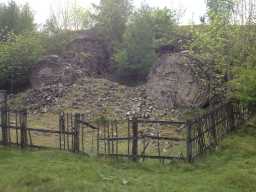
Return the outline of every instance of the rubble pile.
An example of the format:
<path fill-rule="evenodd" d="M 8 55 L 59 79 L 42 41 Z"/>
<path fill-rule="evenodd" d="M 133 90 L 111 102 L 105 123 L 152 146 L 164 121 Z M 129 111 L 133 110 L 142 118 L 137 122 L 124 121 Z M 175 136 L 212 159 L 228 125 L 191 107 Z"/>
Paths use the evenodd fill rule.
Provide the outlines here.
<path fill-rule="evenodd" d="M 48 110 L 47 109 L 52 107 L 58 105 L 59 100 L 67 93 L 68 88 L 66 87 L 54 85 L 55 86 L 49 86 L 43 87 L 39 89 L 32 89 L 28 91 L 24 94 L 22 94 L 21 98 L 21 102 L 22 106 L 24 106 L 28 109 L 34 112 L 48 112 Z M 19 95 L 15 96 L 18 97 L 19 97 Z M 20 108 L 22 107 L 17 107 Z"/>
<path fill-rule="evenodd" d="M 83 113 L 90 119 L 101 116 L 102 115 L 115 118 L 125 118 L 132 114 L 140 114 L 144 118 L 153 118 L 166 117 L 175 114 L 174 109 L 163 108 L 156 104 L 158 103 L 151 99 L 146 94 L 146 86 L 132 87 L 125 86 L 105 79 L 99 79 L 86 77 L 79 80 L 71 86 L 62 86 L 58 85 L 50 86 L 46 86 L 39 89 L 32 89 L 21 95 L 17 95 L 16 98 L 21 97 L 18 99 L 21 103 L 17 103 L 13 97 L 13 105 L 16 106 L 20 105 L 24 106 L 33 113 L 60 112 L 60 111 L 77 112 Z"/>

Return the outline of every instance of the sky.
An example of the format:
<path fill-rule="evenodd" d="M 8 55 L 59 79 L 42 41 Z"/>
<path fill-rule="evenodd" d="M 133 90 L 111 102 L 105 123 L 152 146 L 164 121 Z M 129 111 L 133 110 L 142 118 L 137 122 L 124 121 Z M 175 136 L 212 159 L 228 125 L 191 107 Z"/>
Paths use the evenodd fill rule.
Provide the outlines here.
<path fill-rule="evenodd" d="M 166 7 L 177 10 L 177 13 L 182 16 L 180 20 L 181 25 L 182 24 L 191 24 L 192 22 L 196 23 L 200 22 L 199 21 L 200 16 L 204 15 L 206 11 L 205 0 L 133 0 L 134 5 L 135 7 L 139 7 L 144 2 L 148 4 L 153 7 Z M 46 20 L 49 17 L 51 8 L 55 9 L 58 5 L 65 4 L 66 0 L 15 0 L 18 4 L 22 4 L 29 3 L 35 15 L 35 19 L 36 23 L 41 24 L 43 24 Z M 85 7 L 90 8 L 91 3 L 99 4 L 99 0 L 76 0 L 80 3 L 79 4 Z M 10 0 L 0 0 L 0 3 L 5 3 L 9 1 Z"/>

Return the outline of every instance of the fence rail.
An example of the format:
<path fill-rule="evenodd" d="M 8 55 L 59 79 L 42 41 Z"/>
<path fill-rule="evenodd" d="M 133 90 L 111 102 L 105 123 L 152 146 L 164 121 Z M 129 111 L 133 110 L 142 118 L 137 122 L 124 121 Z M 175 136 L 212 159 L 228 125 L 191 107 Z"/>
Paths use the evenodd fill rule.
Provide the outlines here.
<path fill-rule="evenodd" d="M 54 129 L 44 128 L 30 128 L 28 125 L 28 114 L 26 110 L 19 111 L 9 110 L 5 101 L 0 110 L 0 144 L 5 145 L 14 144 L 21 147 L 49 147 L 79 153 L 93 154 L 99 156 L 109 157 L 114 159 L 119 158 L 127 158 L 135 161 L 149 159 L 157 159 L 162 162 L 166 160 L 186 160 L 191 162 L 213 149 L 221 142 L 224 137 L 241 126 L 241 124 L 251 116 L 252 110 L 245 105 L 235 102 L 230 102 L 219 106 L 202 115 L 187 121 L 174 121 L 148 120 L 133 118 L 129 120 L 121 121 L 114 120 L 114 121 L 107 120 L 99 122 L 87 122 L 83 114 L 60 113 L 58 117 L 58 128 Z M 43 137 L 52 141 L 47 143 L 43 141 Z"/>
<path fill-rule="evenodd" d="M 186 139 L 184 136 L 184 131 L 177 131 L 177 125 L 184 125 L 184 122 L 164 121 L 159 121 L 145 120 L 134 118 L 127 121 L 125 126 L 121 129 L 115 121 L 109 123 L 102 128 L 100 128 L 99 141 L 101 147 L 99 153 L 102 155 L 114 158 L 120 157 L 122 158 L 126 157 L 135 161 L 139 160 L 152 159 L 166 160 L 167 159 L 185 159 L 185 147 Z M 177 136 L 168 133 L 171 131 L 177 134 Z"/>
<path fill-rule="evenodd" d="M 225 104 L 224 104 L 217 107 L 202 115 L 187 122 L 187 156 L 189 161 L 192 161 L 201 155 L 214 148 L 219 144 L 224 137 L 233 131 L 241 126 L 251 115 L 252 111 L 249 110 L 247 106 L 237 102 L 230 102 Z"/>

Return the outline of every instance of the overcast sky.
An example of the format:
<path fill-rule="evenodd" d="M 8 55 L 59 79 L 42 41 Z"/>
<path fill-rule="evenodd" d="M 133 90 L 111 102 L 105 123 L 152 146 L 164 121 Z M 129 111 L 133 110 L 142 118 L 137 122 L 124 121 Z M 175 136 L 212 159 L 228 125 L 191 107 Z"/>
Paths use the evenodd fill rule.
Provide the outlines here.
<path fill-rule="evenodd" d="M 191 24 L 192 21 L 196 23 L 200 22 L 199 21 L 199 17 L 205 14 L 205 0 L 133 0 L 135 6 L 138 7 L 144 2 L 145 2 L 151 6 L 158 7 L 166 7 L 178 10 L 179 13 L 182 13 L 183 17 L 182 16 L 181 23 L 184 24 Z M 27 2 L 29 3 L 31 7 L 34 12 L 36 21 L 39 24 L 43 24 L 45 21 L 49 16 L 51 7 L 55 8 L 57 5 L 65 3 L 66 0 L 14 0 L 19 4 L 23 4 Z M 90 7 L 90 4 L 93 3 L 97 4 L 100 0 L 77 0 L 80 4 L 81 5 L 85 7 Z M 0 3 L 7 2 L 10 0 L 0 0 Z"/>

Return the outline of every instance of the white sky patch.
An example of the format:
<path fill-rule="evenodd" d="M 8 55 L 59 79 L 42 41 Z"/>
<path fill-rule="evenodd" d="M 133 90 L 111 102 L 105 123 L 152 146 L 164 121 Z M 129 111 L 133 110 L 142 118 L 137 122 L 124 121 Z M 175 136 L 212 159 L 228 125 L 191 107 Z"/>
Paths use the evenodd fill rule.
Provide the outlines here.
<path fill-rule="evenodd" d="M 142 3 L 146 3 L 153 7 L 159 7 L 161 8 L 166 7 L 177 10 L 179 15 L 181 14 L 182 16 L 180 22 L 182 24 L 191 24 L 192 22 L 196 23 L 200 22 L 199 21 L 200 16 L 204 15 L 206 11 L 206 9 L 205 0 L 133 0 L 135 7 L 139 7 Z M 45 23 L 46 19 L 49 17 L 51 8 L 56 8 L 56 6 L 66 4 L 64 3 L 68 0 L 14 0 L 19 4 L 29 3 L 35 15 L 35 20 L 38 24 L 42 24 Z M 80 5 L 84 7 L 89 8 L 92 3 L 98 4 L 100 0 L 77 0 L 77 1 Z M 9 1 L 10 0 L 0 0 L 0 3 L 5 3 Z"/>

